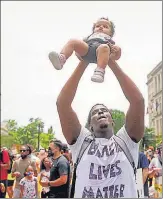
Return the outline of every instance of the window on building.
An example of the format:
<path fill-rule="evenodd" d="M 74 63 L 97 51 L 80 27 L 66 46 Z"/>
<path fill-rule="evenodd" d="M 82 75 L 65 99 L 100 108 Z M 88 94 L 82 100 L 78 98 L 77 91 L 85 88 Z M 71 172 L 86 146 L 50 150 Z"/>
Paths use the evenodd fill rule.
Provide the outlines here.
<path fill-rule="evenodd" d="M 155 82 L 155 95 L 157 92 L 157 75 L 154 79 L 156 80 L 154 80 Z"/>
<path fill-rule="evenodd" d="M 157 89 L 158 93 L 161 89 L 161 84 L 160 73 L 158 76 L 158 91 Z"/>
<path fill-rule="evenodd" d="M 160 131 L 159 126 L 159 120 L 156 120 L 156 135 L 159 135 L 159 129 Z"/>
<path fill-rule="evenodd" d="M 162 117 L 160 120 L 160 134 L 162 134 Z"/>

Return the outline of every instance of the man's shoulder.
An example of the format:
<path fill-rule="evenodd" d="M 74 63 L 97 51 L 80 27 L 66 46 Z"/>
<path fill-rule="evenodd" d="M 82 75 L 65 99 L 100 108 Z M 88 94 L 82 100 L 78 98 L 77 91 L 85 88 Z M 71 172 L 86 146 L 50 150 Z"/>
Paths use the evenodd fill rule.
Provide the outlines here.
<path fill-rule="evenodd" d="M 58 160 L 58 164 L 59 163 L 65 162 L 68 163 L 68 162 L 67 158 L 62 155 L 61 156 Z"/>

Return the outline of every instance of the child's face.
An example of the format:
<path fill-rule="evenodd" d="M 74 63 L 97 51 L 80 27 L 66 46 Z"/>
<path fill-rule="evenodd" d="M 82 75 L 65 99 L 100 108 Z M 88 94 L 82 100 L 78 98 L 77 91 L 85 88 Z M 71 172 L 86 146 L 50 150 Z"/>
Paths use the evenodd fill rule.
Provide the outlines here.
<path fill-rule="evenodd" d="M 51 162 L 49 158 L 45 158 L 43 164 L 44 162 L 45 167 L 50 167 L 51 166 Z"/>
<path fill-rule="evenodd" d="M 100 20 L 96 22 L 94 29 L 94 32 L 100 32 L 104 33 L 108 35 L 111 35 L 111 27 L 110 22 L 104 19 L 100 19 Z"/>
<path fill-rule="evenodd" d="M 32 167 L 28 167 L 26 171 L 27 176 L 32 176 L 34 173 L 34 171 Z"/>

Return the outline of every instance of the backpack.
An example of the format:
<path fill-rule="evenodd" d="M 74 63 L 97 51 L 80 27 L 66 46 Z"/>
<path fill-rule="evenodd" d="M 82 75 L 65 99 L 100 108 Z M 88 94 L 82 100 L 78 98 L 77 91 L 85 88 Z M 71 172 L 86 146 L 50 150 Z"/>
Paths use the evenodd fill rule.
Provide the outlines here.
<path fill-rule="evenodd" d="M 76 173 L 77 167 L 85 151 L 90 144 L 94 139 L 95 138 L 91 135 L 87 136 L 84 140 L 80 150 L 77 158 L 75 163 L 74 164 L 74 168 L 73 172 L 72 183 L 70 191 L 70 198 L 74 198 L 75 187 L 76 177 Z M 114 140 L 119 146 L 125 154 L 128 160 L 133 168 L 134 173 L 135 177 L 135 181 L 136 179 L 136 173 L 137 169 L 134 162 L 133 158 L 126 144 L 123 139 L 122 140 L 119 136 L 115 135 L 113 137 Z"/>

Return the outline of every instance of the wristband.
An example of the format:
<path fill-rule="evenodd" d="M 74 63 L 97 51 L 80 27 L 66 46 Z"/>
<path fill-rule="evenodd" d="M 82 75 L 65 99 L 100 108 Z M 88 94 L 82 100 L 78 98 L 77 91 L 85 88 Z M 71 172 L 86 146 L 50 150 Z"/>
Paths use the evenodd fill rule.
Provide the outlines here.
<path fill-rule="evenodd" d="M 50 182 L 49 180 L 48 185 L 50 188 Z"/>

